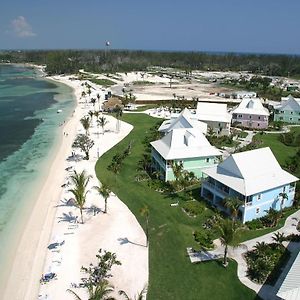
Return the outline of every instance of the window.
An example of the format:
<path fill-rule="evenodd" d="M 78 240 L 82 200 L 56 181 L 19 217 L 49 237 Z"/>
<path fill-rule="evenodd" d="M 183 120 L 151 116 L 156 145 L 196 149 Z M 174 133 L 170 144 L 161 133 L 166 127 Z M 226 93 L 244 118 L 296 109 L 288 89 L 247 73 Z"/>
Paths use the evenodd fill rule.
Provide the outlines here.
<path fill-rule="evenodd" d="M 240 114 L 239 113 L 238 118 L 242 118 L 244 116 Z"/>
<path fill-rule="evenodd" d="M 290 121 L 294 120 L 292 119 L 294 118 L 289 118 Z"/>
<path fill-rule="evenodd" d="M 249 115 L 249 119 L 253 118 L 251 117 L 253 116 Z"/>
<path fill-rule="evenodd" d="M 283 117 L 280 117 L 279 120 L 283 120 Z"/>
<path fill-rule="evenodd" d="M 283 190 L 283 194 L 285 192 L 286 188 L 284 185 Z"/>
<path fill-rule="evenodd" d="M 208 163 L 209 162 L 209 158 L 206 158 L 206 162 Z"/>
<path fill-rule="evenodd" d="M 262 194 L 258 194 L 257 199 L 257 200 L 261 200 L 262 196 Z"/>
<path fill-rule="evenodd" d="M 259 121 L 261 118 L 259 115 L 258 117 Z"/>
<path fill-rule="evenodd" d="M 256 208 L 256 214 L 259 214 L 260 212 L 260 208 Z"/>
<path fill-rule="evenodd" d="M 260 125 L 258 122 L 257 126 L 259 127 Z"/>

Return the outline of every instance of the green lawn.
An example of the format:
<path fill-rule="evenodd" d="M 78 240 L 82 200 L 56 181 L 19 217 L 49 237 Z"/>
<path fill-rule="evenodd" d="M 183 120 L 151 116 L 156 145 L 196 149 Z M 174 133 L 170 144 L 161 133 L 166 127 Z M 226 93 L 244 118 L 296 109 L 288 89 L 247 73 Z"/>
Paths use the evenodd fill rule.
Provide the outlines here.
<path fill-rule="evenodd" d="M 277 134 L 256 134 L 254 138 L 262 143 L 258 146 L 261 147 L 270 147 L 281 166 L 284 166 L 289 158 L 295 155 L 299 147 L 287 146 L 281 142 L 279 140 L 279 134 L 275 133 Z M 295 127 L 290 130 L 300 134 L 300 127 Z M 295 176 L 299 176 L 300 174 L 294 174 Z"/>
<path fill-rule="evenodd" d="M 210 209 L 206 209 L 204 214 L 195 218 L 189 217 L 184 213 L 180 207 L 185 198 L 180 195 L 171 198 L 149 189 L 145 182 L 135 182 L 134 178 L 136 173 L 137 164 L 145 150 L 142 142 L 147 132 L 158 120 L 143 114 L 123 114 L 123 120 L 135 126 L 132 132 L 122 141 L 99 159 L 96 165 L 96 173 L 100 180 L 111 185 L 113 190 L 135 215 L 140 223 L 144 228 L 144 220 L 139 213 L 140 208 L 146 204 L 150 210 L 150 247 L 149 251 L 150 259 L 150 275 L 149 290 L 147 299 L 157 300 L 161 299 L 165 300 L 170 299 L 178 300 L 187 299 L 191 300 L 206 299 L 214 300 L 225 299 L 231 300 L 238 299 L 256 299 L 256 294 L 239 282 L 236 274 L 237 264 L 232 261 L 227 269 L 223 268 L 219 262 L 210 262 L 192 265 L 186 255 L 186 247 L 197 247 L 193 239 L 192 232 L 199 227 L 204 220 L 213 213 Z M 106 169 L 115 153 L 122 152 L 132 140 L 132 147 L 131 154 L 125 159 L 120 173 L 116 176 Z M 180 205 L 176 207 L 170 207 L 170 203 L 178 201 Z M 199 188 L 193 192 L 199 194 Z"/>

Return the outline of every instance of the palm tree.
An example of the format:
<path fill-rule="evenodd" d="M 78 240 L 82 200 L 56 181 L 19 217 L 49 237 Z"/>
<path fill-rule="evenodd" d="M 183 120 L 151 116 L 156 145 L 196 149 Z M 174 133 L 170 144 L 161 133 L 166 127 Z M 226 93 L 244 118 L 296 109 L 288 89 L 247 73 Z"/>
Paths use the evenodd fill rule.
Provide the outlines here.
<path fill-rule="evenodd" d="M 281 193 L 279 193 L 280 207 L 280 211 L 282 214 L 283 208 L 284 200 L 288 200 L 288 196 L 287 193 L 283 192 Z"/>
<path fill-rule="evenodd" d="M 226 220 L 223 220 L 217 224 L 217 230 L 219 231 L 221 244 L 225 247 L 224 250 L 224 257 L 223 262 L 224 266 L 228 266 L 227 258 L 228 250 L 228 246 L 237 247 L 239 246 L 238 237 L 238 235 L 240 228 L 237 224 L 237 223 L 229 219 L 224 219 Z"/>
<path fill-rule="evenodd" d="M 284 233 L 277 232 L 276 231 L 272 237 L 272 240 L 279 245 L 283 245 L 282 244 L 285 240 L 286 239 Z"/>
<path fill-rule="evenodd" d="M 268 214 L 268 215 L 270 222 L 271 220 L 270 227 L 276 227 L 282 215 L 281 212 L 278 211 L 272 208 L 271 208 L 265 212 L 269 213 Z"/>
<path fill-rule="evenodd" d="M 91 98 L 90 102 L 93 104 L 94 112 L 95 110 L 95 108 L 96 98 Z"/>
<path fill-rule="evenodd" d="M 114 288 L 107 280 L 101 280 L 96 286 L 91 284 L 87 285 L 86 287 L 88 291 L 88 300 L 115 300 L 115 298 L 108 295 L 113 292 Z M 67 289 L 67 292 L 71 293 L 74 297 L 77 300 L 81 300 L 83 299 L 79 297 L 78 294 L 73 291 L 69 289 Z"/>
<path fill-rule="evenodd" d="M 116 106 L 115 110 L 117 121 L 117 132 L 121 131 L 120 130 L 120 117 L 122 117 L 123 112 L 121 107 L 120 106 Z"/>
<path fill-rule="evenodd" d="M 177 181 L 182 177 L 183 171 L 183 163 L 181 162 L 174 162 L 173 160 L 171 167 L 172 165 L 172 168 L 174 175 L 176 181 Z"/>
<path fill-rule="evenodd" d="M 257 242 L 253 248 L 255 249 L 258 255 L 263 255 L 268 247 L 268 244 L 263 241 L 264 242 Z"/>
<path fill-rule="evenodd" d="M 119 290 L 119 295 L 125 296 L 123 297 L 127 300 L 144 300 L 146 297 L 147 291 L 147 287 L 145 286 L 134 298 L 130 298 L 127 293 L 123 290 Z"/>
<path fill-rule="evenodd" d="M 90 115 L 90 120 L 92 121 L 94 114 L 94 113 L 91 109 L 88 113 L 89 117 Z"/>
<path fill-rule="evenodd" d="M 148 207 L 147 205 L 143 205 L 145 206 L 141 208 L 140 211 L 141 216 L 146 218 L 146 244 L 148 247 L 149 237 L 149 216 L 150 212 Z"/>
<path fill-rule="evenodd" d="M 97 121 L 98 125 L 100 125 L 102 129 L 102 133 L 104 136 L 104 128 L 105 126 L 108 122 L 104 116 L 100 117 Z"/>
<path fill-rule="evenodd" d="M 85 170 L 84 170 L 80 173 L 76 173 L 78 172 L 74 171 L 74 174 L 70 176 L 70 179 L 74 186 L 74 188 L 69 190 L 74 196 L 75 198 L 75 205 L 79 208 L 81 217 L 81 221 L 83 225 L 83 216 L 82 212 L 86 201 L 86 195 L 88 191 L 86 189 L 91 176 L 86 174 Z"/>
<path fill-rule="evenodd" d="M 90 126 L 90 118 L 87 116 L 86 116 L 82 118 L 81 119 L 80 121 L 83 127 L 86 132 L 86 135 L 88 135 L 88 133 Z"/>
<path fill-rule="evenodd" d="M 82 90 L 81 97 L 85 97 L 86 95 L 85 91 L 83 91 Z"/>
<path fill-rule="evenodd" d="M 99 194 L 100 195 L 104 198 L 105 202 L 105 206 L 104 213 L 107 213 L 107 200 L 111 192 L 110 187 L 106 184 L 104 183 L 100 186 L 102 187 L 96 186 L 94 187 L 97 191 Z"/>
<path fill-rule="evenodd" d="M 225 207 L 230 209 L 233 222 L 234 221 L 236 221 L 238 216 L 239 209 L 240 207 L 243 203 L 241 200 L 235 197 L 234 198 L 228 197 L 229 198 L 224 198 L 224 205 Z"/>

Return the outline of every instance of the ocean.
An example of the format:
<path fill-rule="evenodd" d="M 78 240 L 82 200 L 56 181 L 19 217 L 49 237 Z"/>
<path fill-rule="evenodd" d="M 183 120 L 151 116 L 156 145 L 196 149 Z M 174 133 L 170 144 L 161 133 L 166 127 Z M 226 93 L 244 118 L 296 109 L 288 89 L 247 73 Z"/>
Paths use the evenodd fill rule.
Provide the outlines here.
<path fill-rule="evenodd" d="M 47 170 L 50 165 L 61 138 L 60 125 L 69 119 L 75 107 L 75 97 L 71 88 L 65 85 L 48 80 L 42 77 L 42 73 L 37 69 L 18 65 L 0 65 L 0 265 L 4 266 L 12 246 L 18 242 L 24 225 L 36 198 L 42 181 L 46 178 Z M 4 271 L 1 266 L 0 277 Z M 62 110 L 61 114 L 56 112 Z"/>

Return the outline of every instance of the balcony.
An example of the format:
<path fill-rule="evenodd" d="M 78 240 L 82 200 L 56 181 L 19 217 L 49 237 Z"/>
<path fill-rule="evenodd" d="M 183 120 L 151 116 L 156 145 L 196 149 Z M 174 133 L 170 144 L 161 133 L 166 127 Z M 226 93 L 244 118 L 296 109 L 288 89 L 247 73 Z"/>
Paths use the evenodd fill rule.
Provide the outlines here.
<path fill-rule="evenodd" d="M 207 180 L 203 180 L 205 181 L 202 181 L 202 185 L 203 184 L 213 189 L 213 190 L 218 192 L 222 194 L 226 197 L 229 195 L 229 189 L 228 192 L 224 189 L 226 188 L 226 189 L 228 188 L 224 186 L 222 189 L 222 187 L 218 187 L 218 186 L 212 183 Z"/>

